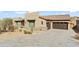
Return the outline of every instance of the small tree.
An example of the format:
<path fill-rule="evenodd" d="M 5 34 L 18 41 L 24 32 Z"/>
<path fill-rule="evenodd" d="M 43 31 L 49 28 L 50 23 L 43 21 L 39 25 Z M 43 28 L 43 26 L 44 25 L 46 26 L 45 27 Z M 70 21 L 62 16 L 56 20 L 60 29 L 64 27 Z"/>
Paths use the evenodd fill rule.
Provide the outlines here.
<path fill-rule="evenodd" d="M 3 26 L 2 24 L 4 30 L 8 29 L 9 31 L 14 30 L 13 25 L 13 19 L 9 18 L 3 18 L 3 24 L 2 22 Z"/>
<path fill-rule="evenodd" d="M 2 24 L 2 20 L 0 20 L 0 33 L 1 35 Z"/>

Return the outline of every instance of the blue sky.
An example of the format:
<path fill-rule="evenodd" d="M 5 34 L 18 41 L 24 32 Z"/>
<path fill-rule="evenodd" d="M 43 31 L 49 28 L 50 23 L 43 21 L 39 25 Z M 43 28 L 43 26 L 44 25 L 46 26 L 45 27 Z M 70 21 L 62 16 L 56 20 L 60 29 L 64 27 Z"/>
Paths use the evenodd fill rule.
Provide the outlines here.
<path fill-rule="evenodd" d="M 27 12 L 28 11 L 0 11 L 0 18 L 5 18 L 8 17 L 6 18 L 10 17 L 13 18 L 23 16 L 24 17 Z M 65 14 L 70 14 L 72 16 L 79 16 L 79 11 L 71 11 L 73 12 L 65 11 L 40 11 L 40 15 L 52 15 Z"/>
<path fill-rule="evenodd" d="M 79 11 L 43 11 L 39 13 L 42 15 L 54 15 L 65 14 L 69 14 L 71 16 L 79 16 Z"/>
<path fill-rule="evenodd" d="M 21 11 L 0 11 L 0 18 L 7 18 L 11 17 L 12 18 L 16 17 L 25 16 L 25 13 L 27 12 Z"/>

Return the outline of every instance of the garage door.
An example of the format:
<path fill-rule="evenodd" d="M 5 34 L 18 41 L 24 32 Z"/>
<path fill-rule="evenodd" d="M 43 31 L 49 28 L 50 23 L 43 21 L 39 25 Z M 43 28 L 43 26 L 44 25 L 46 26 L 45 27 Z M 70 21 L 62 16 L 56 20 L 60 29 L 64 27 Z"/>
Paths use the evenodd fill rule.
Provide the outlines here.
<path fill-rule="evenodd" d="M 68 22 L 53 22 L 53 28 L 56 29 L 68 29 Z"/>

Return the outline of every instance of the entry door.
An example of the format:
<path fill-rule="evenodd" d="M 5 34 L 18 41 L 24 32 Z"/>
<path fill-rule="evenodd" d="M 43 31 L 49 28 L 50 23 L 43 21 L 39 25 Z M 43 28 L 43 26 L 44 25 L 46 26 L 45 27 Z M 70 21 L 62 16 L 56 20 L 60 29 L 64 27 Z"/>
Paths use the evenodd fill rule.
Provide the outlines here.
<path fill-rule="evenodd" d="M 21 27 L 21 23 L 20 22 L 16 22 L 16 28 L 20 28 Z"/>
<path fill-rule="evenodd" d="M 47 28 L 48 30 L 51 29 L 51 22 L 46 22 Z"/>
<path fill-rule="evenodd" d="M 21 20 L 21 25 L 24 26 L 25 24 L 24 19 L 22 22 Z"/>
<path fill-rule="evenodd" d="M 32 30 L 35 26 L 35 20 L 30 20 L 29 22 L 29 26 Z"/>
<path fill-rule="evenodd" d="M 34 26 L 34 22 L 30 22 L 29 25 L 30 28 L 33 28 Z"/>

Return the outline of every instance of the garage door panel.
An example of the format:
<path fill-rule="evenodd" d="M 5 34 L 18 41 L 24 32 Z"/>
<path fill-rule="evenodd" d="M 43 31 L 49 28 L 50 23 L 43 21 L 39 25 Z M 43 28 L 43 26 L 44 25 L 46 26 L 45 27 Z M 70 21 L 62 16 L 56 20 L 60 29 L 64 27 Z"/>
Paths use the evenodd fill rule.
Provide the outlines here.
<path fill-rule="evenodd" d="M 66 22 L 53 22 L 53 28 L 56 29 L 68 29 L 68 23 Z"/>

